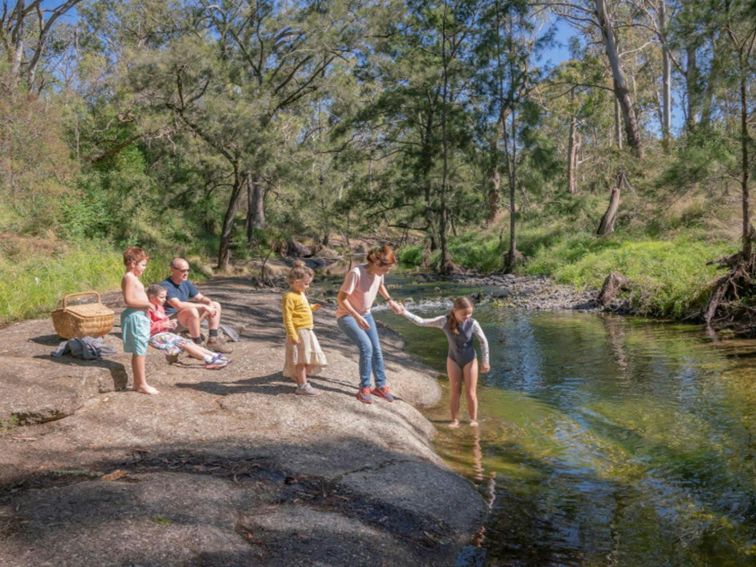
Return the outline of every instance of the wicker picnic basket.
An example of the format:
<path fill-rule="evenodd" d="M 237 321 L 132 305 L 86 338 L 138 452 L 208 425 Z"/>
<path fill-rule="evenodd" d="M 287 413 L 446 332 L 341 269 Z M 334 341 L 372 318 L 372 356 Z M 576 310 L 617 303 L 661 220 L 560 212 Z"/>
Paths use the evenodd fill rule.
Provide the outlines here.
<path fill-rule="evenodd" d="M 101 303 L 100 293 L 93 291 L 65 295 L 51 315 L 55 330 L 59 336 L 66 339 L 83 337 L 84 336 L 97 337 L 105 335 L 111 331 L 114 321 L 114 312 Z M 91 298 L 96 301 L 83 302 L 86 298 Z"/>

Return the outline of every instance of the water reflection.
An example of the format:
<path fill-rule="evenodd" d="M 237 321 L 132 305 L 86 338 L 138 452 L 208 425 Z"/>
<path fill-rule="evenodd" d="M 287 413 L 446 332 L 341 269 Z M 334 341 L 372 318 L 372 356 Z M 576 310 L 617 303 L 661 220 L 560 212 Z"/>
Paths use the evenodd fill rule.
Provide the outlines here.
<path fill-rule="evenodd" d="M 480 305 L 475 313 L 492 342 L 492 372 L 482 377 L 479 392 L 481 431 L 439 429 L 438 449 L 451 465 L 474 481 L 492 508 L 491 519 L 476 540 L 487 549 L 491 565 L 615 564 L 620 565 L 746 565 L 756 552 L 755 408 L 756 344 L 752 341 L 709 341 L 701 329 L 587 314 L 513 312 Z M 426 334 L 421 337 L 392 319 L 387 322 L 404 334 L 409 350 L 441 372 L 446 343 Z M 446 400 L 429 417 L 443 420 Z"/>

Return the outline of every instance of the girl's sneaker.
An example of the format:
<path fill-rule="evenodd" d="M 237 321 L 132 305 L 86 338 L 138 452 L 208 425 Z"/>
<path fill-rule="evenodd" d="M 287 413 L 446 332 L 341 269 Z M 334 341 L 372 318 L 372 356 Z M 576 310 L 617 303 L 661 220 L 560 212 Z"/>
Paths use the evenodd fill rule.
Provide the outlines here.
<path fill-rule="evenodd" d="M 367 404 L 371 404 L 372 400 L 371 391 L 369 387 L 364 388 L 360 388 L 356 396 L 357 399 L 362 402 Z"/>
<path fill-rule="evenodd" d="M 320 393 L 312 387 L 310 383 L 305 383 L 305 384 L 296 388 L 295 392 L 297 395 L 312 396 L 316 396 Z"/>
<path fill-rule="evenodd" d="M 382 398 L 389 402 L 393 402 L 396 398 L 390 392 L 388 386 L 381 387 L 376 387 L 370 392 L 374 395 Z"/>
<path fill-rule="evenodd" d="M 204 368 L 212 370 L 219 369 L 223 368 L 228 365 L 230 361 L 221 354 L 215 354 L 210 361 L 205 362 Z"/>

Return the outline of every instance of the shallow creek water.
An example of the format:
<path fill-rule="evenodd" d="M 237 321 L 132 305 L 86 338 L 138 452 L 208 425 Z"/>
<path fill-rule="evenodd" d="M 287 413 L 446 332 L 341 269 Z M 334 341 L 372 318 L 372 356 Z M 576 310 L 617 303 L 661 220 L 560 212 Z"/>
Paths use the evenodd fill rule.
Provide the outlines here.
<path fill-rule="evenodd" d="M 408 351 L 436 370 L 445 392 L 443 403 L 425 413 L 438 426 L 436 449 L 451 466 L 476 484 L 492 511 L 477 543 L 485 549 L 488 565 L 756 565 L 756 341 L 716 341 L 704 335 L 702 328 L 588 313 L 515 311 L 484 302 L 474 311 L 491 344 L 491 373 L 481 376 L 478 389 L 481 423 L 479 430 L 468 426 L 462 400 L 463 426 L 457 430 L 448 429 L 448 384 L 445 374 L 446 338 L 440 330 L 415 327 L 405 320 L 380 309 L 375 316 L 403 336 Z M 442 296 L 471 290 L 391 286 L 395 296 L 414 296 L 416 314 L 429 317 L 449 310 Z"/>

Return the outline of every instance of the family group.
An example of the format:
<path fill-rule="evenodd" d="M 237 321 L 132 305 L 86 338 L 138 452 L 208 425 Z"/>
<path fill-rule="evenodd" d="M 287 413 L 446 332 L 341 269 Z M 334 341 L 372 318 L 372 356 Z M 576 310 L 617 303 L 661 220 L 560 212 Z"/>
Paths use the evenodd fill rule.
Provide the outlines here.
<path fill-rule="evenodd" d="M 336 324 L 358 348 L 360 384 L 356 397 L 361 403 L 370 404 L 376 396 L 392 403 L 395 399 L 387 383 L 379 334 L 371 309 L 379 294 L 395 314 L 403 316 L 416 325 L 437 328 L 445 333 L 449 346 L 446 363 L 450 385 L 451 427 L 458 427 L 461 394 L 464 387 L 471 427 L 477 426 L 478 405 L 476 391 L 479 370 L 484 373 L 490 369 L 488 343 L 479 323 L 472 318 L 473 304 L 467 297 L 456 298 L 448 314 L 428 319 L 419 317 L 391 298 L 383 279 L 398 262 L 391 246 L 385 245 L 369 251 L 366 262 L 349 270 L 337 295 Z M 154 284 L 145 289 L 139 278 L 146 268 L 148 257 L 142 248 L 130 247 L 124 253 L 125 274 L 121 283 L 127 309 L 122 314 L 124 350 L 131 353 L 135 391 L 152 395 L 159 392 L 147 383 L 145 375 L 145 356 L 148 344 L 164 351 L 174 361 L 181 351 L 204 361 L 207 368 L 221 368 L 230 362 L 224 355 L 230 350 L 219 337 L 221 306 L 198 292 L 188 279 L 189 265 L 183 258 L 175 258 L 171 263 L 172 274 L 160 284 Z M 296 395 L 318 396 L 308 377 L 318 373 L 328 363 L 315 334 L 313 315 L 321 306 L 308 302 L 307 293 L 315 273 L 301 261 L 296 261 L 288 274 L 289 290 L 283 295 L 281 308 L 286 341 L 283 375 L 296 381 Z M 203 348 L 199 325 L 204 318 L 209 320 L 209 335 Z M 186 328 L 190 337 L 189 341 L 172 332 L 179 326 Z M 481 353 L 480 368 L 472 339 L 477 338 Z"/>

